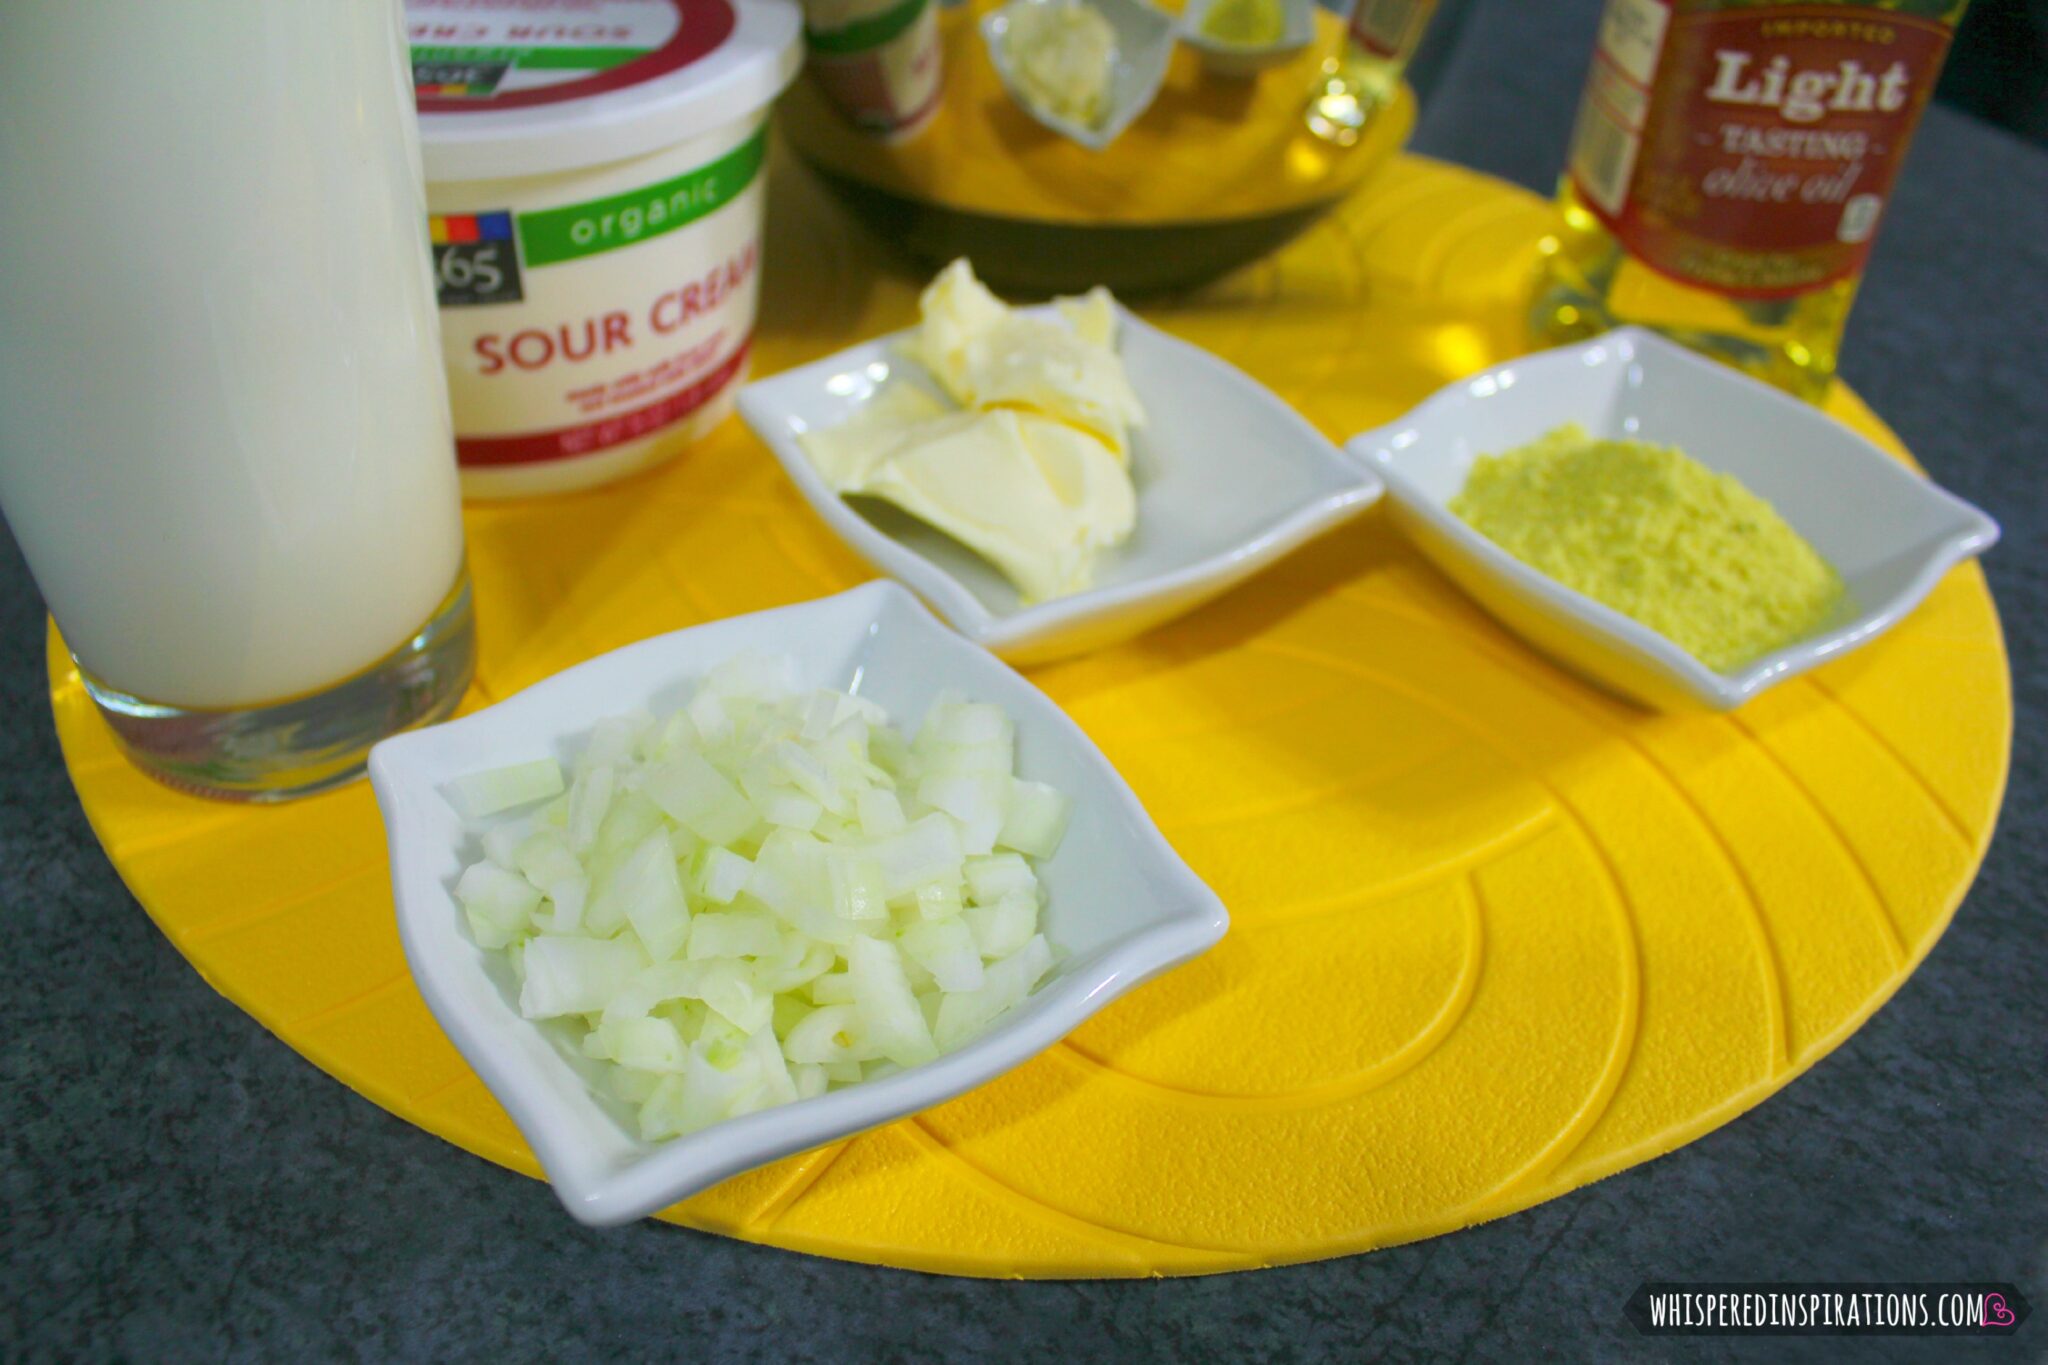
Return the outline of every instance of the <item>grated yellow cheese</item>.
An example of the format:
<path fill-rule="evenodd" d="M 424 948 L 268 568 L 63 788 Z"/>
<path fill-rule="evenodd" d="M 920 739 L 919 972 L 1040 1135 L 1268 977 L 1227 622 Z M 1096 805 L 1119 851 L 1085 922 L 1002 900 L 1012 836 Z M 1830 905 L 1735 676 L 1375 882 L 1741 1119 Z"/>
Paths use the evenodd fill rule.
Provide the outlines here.
<path fill-rule="evenodd" d="M 1623 613 L 1669 638 L 1712 669 L 1731 669 L 1816 630 L 1837 614 L 1846 596 L 1840 574 L 1765 501 L 1732 476 L 1707 469 L 1674 447 L 1592 438 L 1578 425 L 1567 425 L 1524 447 L 1476 461 L 1460 494 L 1449 503 L 1452 512 L 1517 558 L 1565 585 Z"/>

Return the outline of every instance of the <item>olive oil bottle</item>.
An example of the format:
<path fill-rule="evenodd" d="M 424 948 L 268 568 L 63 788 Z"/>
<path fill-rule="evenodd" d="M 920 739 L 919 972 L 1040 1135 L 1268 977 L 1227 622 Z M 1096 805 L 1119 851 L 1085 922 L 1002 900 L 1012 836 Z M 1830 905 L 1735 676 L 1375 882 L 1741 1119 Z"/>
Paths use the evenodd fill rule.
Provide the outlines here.
<path fill-rule="evenodd" d="M 1579 340 L 1625 322 L 1649 326 L 1810 401 L 1819 401 L 1835 371 L 1840 339 L 1872 241 L 1911 139 L 1968 0 L 1828 0 L 1800 5 L 1751 0 L 1608 0 L 1558 196 L 1561 222 L 1545 243 L 1531 325 L 1541 345 Z"/>

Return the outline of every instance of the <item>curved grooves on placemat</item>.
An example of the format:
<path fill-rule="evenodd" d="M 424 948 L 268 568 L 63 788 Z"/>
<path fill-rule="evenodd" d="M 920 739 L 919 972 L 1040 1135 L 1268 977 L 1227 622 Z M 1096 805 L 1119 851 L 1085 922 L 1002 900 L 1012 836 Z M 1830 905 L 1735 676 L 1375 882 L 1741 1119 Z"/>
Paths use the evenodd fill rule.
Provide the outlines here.
<path fill-rule="evenodd" d="M 1461 902 L 1465 909 L 1465 951 L 1456 977 L 1437 1011 L 1421 1030 L 1392 1053 L 1372 1065 L 1337 1079 L 1285 1091 L 1233 1092 L 1205 1090 L 1144 1077 L 1100 1055 L 1070 1037 L 1057 1046 L 1056 1054 L 1088 1073 L 1105 1077 L 1159 1101 L 1215 1109 L 1276 1110 L 1310 1108 L 1337 1101 L 1355 1099 L 1382 1087 L 1415 1068 L 1436 1051 L 1462 1021 L 1476 991 L 1485 959 L 1485 934 L 1482 897 L 1475 878 L 1468 875 L 1460 878 Z"/>
<path fill-rule="evenodd" d="M 1614 1040 L 1600 1077 L 1578 1113 L 1534 1158 L 1495 1187 L 1495 1198 L 1561 1164 L 1587 1135 L 1610 1104 L 1632 1060 L 1641 1020 L 1642 949 L 1629 901 L 1617 865 L 1584 816 L 1566 794 L 1539 773 L 1527 772 L 1573 820 L 1573 824 L 1604 874 L 1610 891 L 1610 906 L 1621 927 L 1623 990 Z M 1365 679 L 1434 711 L 1452 723 L 1479 737 L 1477 722 L 1442 705 L 1425 692 L 1380 672 L 1318 654 L 1311 649 L 1262 640 L 1257 647 Z M 1496 737 L 1483 735 L 1491 749 L 1505 753 Z"/>
<path fill-rule="evenodd" d="M 1243 1257 L 1250 1254 L 1247 1248 L 1237 1245 L 1164 1240 L 1079 1215 L 1047 1203 L 1044 1199 L 1021 1190 L 970 1159 L 919 1116 L 909 1117 L 896 1126 L 896 1130 L 930 1154 L 945 1160 L 961 1176 L 1004 1203 L 1023 1209 L 1067 1232 L 1115 1243 L 1129 1243 L 1133 1252 L 1162 1247 L 1180 1253 Z"/>
<path fill-rule="evenodd" d="M 1360 890 L 1348 888 L 1323 897 L 1305 898 L 1276 908 L 1237 912 L 1235 919 L 1239 929 L 1292 926 L 1326 916 L 1377 904 L 1421 888 L 1451 875 L 1472 871 L 1527 843 L 1550 826 L 1557 816 L 1557 807 L 1549 804 L 1524 820 L 1507 826 L 1487 841 Z"/>
<path fill-rule="evenodd" d="M 1746 867 L 1698 799 L 1645 744 L 1621 728 L 1605 723 L 1585 704 L 1544 679 L 1535 682 L 1545 693 L 1606 734 L 1626 745 L 1689 810 L 1700 828 L 1707 833 L 1742 889 L 1765 980 L 1765 997 L 1773 1060 L 1769 1073 L 1775 1074 L 1790 1062 L 1789 1030 L 1791 1013 L 1789 977 L 1762 908 L 1762 900 Z M 1449 629 L 1475 650 L 1504 667 L 1508 664 L 1498 643 L 1465 626 L 1454 626 Z M 1395 604 L 1359 595 L 1355 600 L 1387 613 L 1424 624 L 1441 625 Z"/>
<path fill-rule="evenodd" d="M 1914 786 L 1921 790 L 1968 850 L 1974 850 L 1978 842 L 1977 834 L 1948 803 L 1931 781 L 1906 759 L 1902 752 L 1817 673 L 1806 675 L 1803 680 L 1827 700 L 1872 742 Z"/>
<path fill-rule="evenodd" d="M 1729 725 L 1741 734 L 1755 750 L 1762 755 L 1801 799 L 1823 822 L 1833 839 L 1857 870 L 1877 910 L 1877 919 L 1891 953 L 1894 965 L 1907 961 L 1908 951 L 1898 921 L 1869 864 L 1849 839 L 1837 820 L 1807 783 L 1793 771 L 1788 763 L 1759 736 L 1747 721 L 1732 713 L 1727 718 Z"/>

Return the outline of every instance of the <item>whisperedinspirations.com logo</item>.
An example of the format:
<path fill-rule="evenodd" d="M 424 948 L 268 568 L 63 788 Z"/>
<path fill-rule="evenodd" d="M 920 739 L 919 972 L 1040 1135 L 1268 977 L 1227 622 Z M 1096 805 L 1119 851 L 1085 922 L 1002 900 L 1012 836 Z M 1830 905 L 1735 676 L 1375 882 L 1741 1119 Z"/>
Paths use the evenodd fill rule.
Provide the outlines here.
<path fill-rule="evenodd" d="M 1829 1283 L 1763 1282 L 1727 1283 L 1646 1282 L 1630 1297 L 1623 1312 L 1634 1327 L 1644 1335 L 1912 1335 L 2009 1336 L 2019 1331 L 2031 1308 L 2014 1285 L 2003 1283 Z"/>

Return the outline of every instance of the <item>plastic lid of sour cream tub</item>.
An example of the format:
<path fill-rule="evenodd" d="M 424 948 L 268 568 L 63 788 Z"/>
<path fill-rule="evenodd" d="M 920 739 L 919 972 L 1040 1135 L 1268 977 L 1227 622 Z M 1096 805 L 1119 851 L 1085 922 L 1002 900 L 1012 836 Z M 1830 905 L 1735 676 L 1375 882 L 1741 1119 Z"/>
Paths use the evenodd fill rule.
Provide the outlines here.
<path fill-rule="evenodd" d="M 773 101 L 794 76 L 802 58 L 801 13 L 794 0 L 405 0 L 426 178 L 431 183 L 546 174 L 641 155 L 752 113 Z"/>

